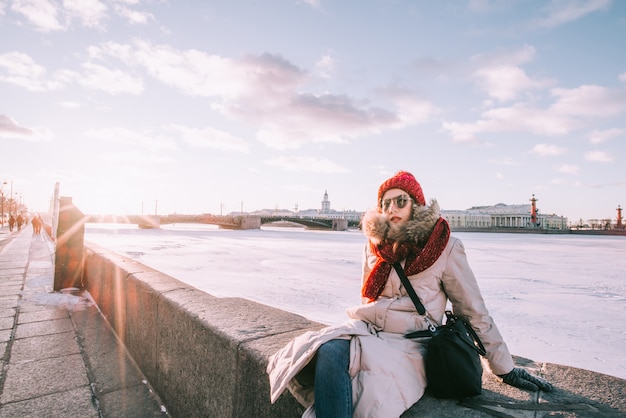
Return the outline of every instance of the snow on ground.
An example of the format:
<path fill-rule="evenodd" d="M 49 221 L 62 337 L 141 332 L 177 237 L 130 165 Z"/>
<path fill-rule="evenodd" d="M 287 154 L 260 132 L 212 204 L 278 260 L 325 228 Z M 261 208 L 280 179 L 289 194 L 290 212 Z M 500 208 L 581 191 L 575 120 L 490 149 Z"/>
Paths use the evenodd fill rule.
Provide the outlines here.
<path fill-rule="evenodd" d="M 477 277 L 488 307 L 513 354 L 536 360 L 568 365 L 626 378 L 626 280 L 626 237 L 601 236 L 468 233 L 455 233 L 464 242 L 470 263 Z M 127 225 L 87 224 L 85 239 L 130 257 L 218 297 L 242 297 L 289 311 L 326 324 L 340 323 L 346 319 L 345 309 L 359 303 L 361 265 L 364 237 L 360 231 L 310 231 L 297 228 L 264 227 L 260 230 L 232 231 L 205 225 L 164 225 L 161 229 L 147 230 Z"/>

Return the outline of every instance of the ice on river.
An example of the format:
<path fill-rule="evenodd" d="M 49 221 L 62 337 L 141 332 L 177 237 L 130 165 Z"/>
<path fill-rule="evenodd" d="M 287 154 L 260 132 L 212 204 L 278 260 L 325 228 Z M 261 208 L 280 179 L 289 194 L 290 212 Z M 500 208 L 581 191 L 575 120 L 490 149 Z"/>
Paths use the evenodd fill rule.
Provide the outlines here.
<path fill-rule="evenodd" d="M 568 365 L 626 378 L 626 237 L 479 233 L 454 233 L 464 242 L 470 264 L 476 275 L 487 305 L 512 353 L 535 360 Z M 365 241 L 361 231 L 310 231 L 297 228 L 264 227 L 259 230 L 221 230 L 211 226 L 190 224 L 163 225 L 161 229 L 148 230 L 126 225 L 86 224 L 85 239 L 125 255 L 218 297 L 242 297 L 298 314 L 322 323 L 337 324 L 347 319 L 344 309 L 360 303 L 361 262 Z"/>

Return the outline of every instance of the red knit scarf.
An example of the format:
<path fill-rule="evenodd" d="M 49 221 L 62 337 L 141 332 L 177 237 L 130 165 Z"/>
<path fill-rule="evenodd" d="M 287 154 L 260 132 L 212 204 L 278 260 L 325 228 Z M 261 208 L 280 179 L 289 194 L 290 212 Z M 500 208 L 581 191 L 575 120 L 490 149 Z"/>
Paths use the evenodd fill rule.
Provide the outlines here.
<path fill-rule="evenodd" d="M 384 242 L 378 245 L 373 244 L 370 240 L 370 249 L 379 258 L 370 272 L 362 288 L 362 296 L 368 298 L 369 302 L 375 301 L 380 295 L 387 281 L 394 263 L 406 259 L 404 270 L 407 276 L 413 275 L 425 270 L 433 264 L 439 257 L 447 244 L 450 234 L 449 224 L 443 218 L 439 218 L 426 244 L 422 247 L 414 242 L 401 242 L 397 243 L 389 242 Z"/>

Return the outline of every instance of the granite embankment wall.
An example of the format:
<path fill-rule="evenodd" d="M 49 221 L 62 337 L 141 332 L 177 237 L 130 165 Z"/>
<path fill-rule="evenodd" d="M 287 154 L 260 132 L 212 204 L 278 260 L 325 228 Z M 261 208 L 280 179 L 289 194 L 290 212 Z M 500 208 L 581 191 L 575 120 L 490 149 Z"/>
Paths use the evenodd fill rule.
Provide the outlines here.
<path fill-rule="evenodd" d="M 269 356 L 295 336 L 309 329 L 320 329 L 322 325 L 308 320 L 303 317 L 240 298 L 217 298 L 140 263 L 90 243 L 86 242 L 82 283 L 168 409 L 171 416 L 178 417 L 206 416 L 217 417 L 294 417 L 302 415 L 303 409 L 291 395 L 282 396 L 275 405 L 270 404 L 268 378 L 265 370 Z"/>

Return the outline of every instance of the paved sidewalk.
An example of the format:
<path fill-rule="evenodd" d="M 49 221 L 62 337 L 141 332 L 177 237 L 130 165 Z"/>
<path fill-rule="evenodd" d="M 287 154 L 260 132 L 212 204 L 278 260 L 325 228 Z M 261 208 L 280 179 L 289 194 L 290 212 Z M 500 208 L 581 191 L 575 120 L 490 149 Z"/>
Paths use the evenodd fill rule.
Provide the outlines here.
<path fill-rule="evenodd" d="M 0 418 L 9 417 L 160 417 L 167 416 L 166 410 L 90 298 L 88 293 L 73 291 L 53 292 L 53 244 L 44 232 L 34 235 L 30 225 L 17 232 L 8 233 L 8 229 L 0 231 L 0 354 L 3 366 L 0 375 Z"/>

